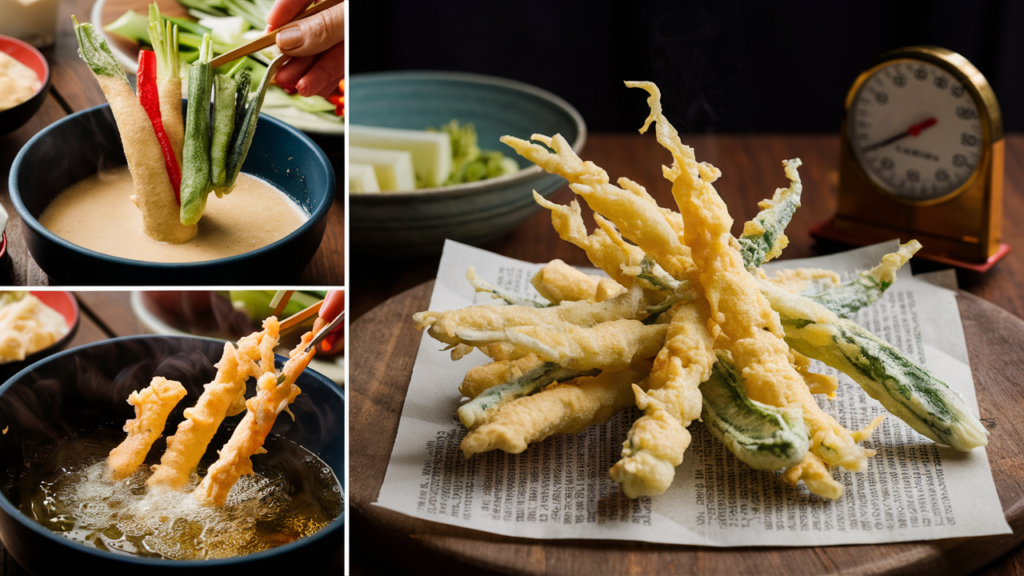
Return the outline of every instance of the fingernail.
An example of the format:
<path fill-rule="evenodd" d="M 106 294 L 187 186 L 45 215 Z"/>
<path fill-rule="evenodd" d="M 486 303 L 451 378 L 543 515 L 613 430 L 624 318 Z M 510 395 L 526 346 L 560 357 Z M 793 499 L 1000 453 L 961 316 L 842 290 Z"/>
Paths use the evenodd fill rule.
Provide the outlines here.
<path fill-rule="evenodd" d="M 296 88 L 300 95 L 307 97 L 310 95 L 310 91 L 308 89 L 308 83 L 303 80 L 301 80 L 297 83 Z"/>
<path fill-rule="evenodd" d="M 280 32 L 277 36 L 277 45 L 282 50 L 293 50 L 302 46 L 304 40 L 301 31 L 297 28 L 290 28 Z"/>

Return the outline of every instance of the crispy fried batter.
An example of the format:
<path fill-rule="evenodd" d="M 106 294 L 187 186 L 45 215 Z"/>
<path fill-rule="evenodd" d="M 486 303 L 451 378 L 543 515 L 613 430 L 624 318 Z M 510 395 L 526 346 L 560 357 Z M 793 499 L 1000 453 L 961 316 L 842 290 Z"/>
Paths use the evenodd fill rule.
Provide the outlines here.
<path fill-rule="evenodd" d="M 623 492 L 630 498 L 661 494 L 668 488 L 674 477 L 674 468 L 682 463 L 684 452 L 692 439 L 686 429 L 693 420 L 700 417 L 702 406 L 699 384 L 708 378 L 716 358 L 712 348 L 714 340 L 706 326 L 707 308 L 701 299 L 690 303 L 679 304 L 672 312 L 665 345 L 658 354 L 651 374 L 646 383 L 633 386 L 637 405 L 646 413 L 633 426 L 623 444 L 622 459 L 611 468 L 609 475 L 622 485 Z"/>
<path fill-rule="evenodd" d="M 188 394 L 182 383 L 160 377 L 154 377 L 150 385 L 141 391 L 132 392 L 127 401 L 135 408 L 136 417 L 126 422 L 124 429 L 128 434 L 127 438 L 110 452 L 107 460 L 108 476 L 113 480 L 120 480 L 133 474 L 145 459 L 153 443 L 162 435 L 169 414 L 179 401 Z"/>
<path fill-rule="evenodd" d="M 858 471 L 865 466 L 869 451 L 856 444 L 849 432 L 819 408 L 803 379 L 791 364 L 778 315 L 761 294 L 754 278 L 746 271 L 737 242 L 730 233 L 732 219 L 724 202 L 711 184 L 720 176 L 720 171 L 707 163 L 697 163 L 692 148 L 682 144 L 676 131 L 661 114 L 660 91 L 650 82 L 627 82 L 627 86 L 643 88 L 649 92 L 650 115 L 645 122 L 643 132 L 655 121 L 657 139 L 674 157 L 673 167 L 663 169 L 666 178 L 673 183 L 672 193 L 686 221 L 684 239 L 699 270 L 698 278 L 711 309 L 710 318 L 721 328 L 724 338 L 716 345 L 731 352 L 743 376 L 748 396 L 753 400 L 780 407 L 796 402 L 803 406 L 804 418 L 812 434 L 812 451 L 826 462 Z"/>
<path fill-rule="evenodd" d="M 533 353 L 515 360 L 500 360 L 484 365 L 475 367 L 468 370 L 459 389 L 463 396 L 470 398 L 474 398 L 484 391 L 492 387 L 520 377 L 524 374 L 541 366 L 544 362 Z"/>
<path fill-rule="evenodd" d="M 585 274 L 568 265 L 560 259 L 555 259 L 548 263 L 532 278 L 531 282 L 534 287 L 543 297 L 552 302 L 557 303 L 565 301 L 580 301 L 601 302 L 623 294 L 627 289 L 610 278 Z"/>
<path fill-rule="evenodd" d="M 579 370 L 599 369 L 604 370 L 624 370 L 633 360 L 653 357 L 661 347 L 668 327 L 663 324 L 646 325 L 636 320 L 613 320 L 586 328 L 566 323 L 554 326 L 519 326 L 496 331 L 483 331 L 461 330 L 456 334 L 460 341 L 472 345 L 500 342 L 509 342 L 525 353 L 532 353 L 546 361 Z"/>
<path fill-rule="evenodd" d="M 538 394 L 517 399 L 500 408 L 490 421 L 471 432 L 462 441 L 461 448 L 467 459 L 474 454 L 497 449 L 512 453 L 521 453 L 531 443 L 538 442 L 552 435 L 579 433 L 592 425 L 602 423 L 620 410 L 633 404 L 632 383 L 644 380 L 650 370 L 650 362 L 640 360 L 624 370 L 616 372 L 607 371 L 593 377 L 579 378 L 568 383 L 550 386 Z"/>
<path fill-rule="evenodd" d="M 282 370 L 283 380 L 279 383 L 277 374 L 272 370 L 260 376 L 257 385 L 257 395 L 246 402 L 247 412 L 228 441 L 219 452 L 219 459 L 209 467 L 208 473 L 193 493 L 194 497 L 203 502 L 219 506 L 224 503 L 232 487 L 241 475 L 253 473 L 251 455 L 266 453 L 262 447 L 279 413 L 288 409 L 288 405 L 292 403 L 301 391 L 295 381 L 315 354 L 315 348 L 304 351 L 314 336 L 312 332 L 307 332 L 290 355 Z"/>
<path fill-rule="evenodd" d="M 218 371 L 213 381 L 204 386 L 204 392 L 194 406 L 185 410 L 185 418 L 179 425 L 175 434 L 167 439 L 167 449 L 161 459 L 161 463 L 153 467 L 154 473 L 146 482 L 151 487 L 160 486 L 179 490 L 186 485 L 212 439 L 225 417 L 237 414 L 245 409 L 245 382 L 250 377 L 259 377 L 266 374 L 274 374 L 274 348 L 278 343 L 279 324 L 276 318 L 272 317 L 263 322 L 264 330 L 240 339 L 236 347 L 229 343 L 225 344 L 221 360 L 216 365 Z"/>

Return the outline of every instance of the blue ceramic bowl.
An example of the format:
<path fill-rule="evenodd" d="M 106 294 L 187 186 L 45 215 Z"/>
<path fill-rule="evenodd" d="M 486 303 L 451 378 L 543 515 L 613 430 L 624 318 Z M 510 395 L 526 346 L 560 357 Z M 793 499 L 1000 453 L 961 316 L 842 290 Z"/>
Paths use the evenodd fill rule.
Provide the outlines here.
<path fill-rule="evenodd" d="M 273 183 L 310 214 L 310 218 L 298 229 L 286 237 L 265 247 L 232 257 L 192 263 L 156 263 L 110 256 L 78 246 L 50 232 L 39 223 L 38 218 L 46 207 L 61 191 L 101 170 L 127 164 L 110 106 L 106 104 L 64 117 L 34 136 L 19 152 L 11 168 L 9 186 L 12 203 L 25 224 L 22 230 L 31 255 L 43 270 L 61 285 L 261 285 L 268 282 L 267 270 L 272 270 L 275 283 L 286 283 L 303 270 L 318 249 L 326 227 L 325 217 L 334 199 L 336 184 L 333 167 L 321 149 L 304 133 L 276 119 L 261 114 L 243 171 Z"/>
<path fill-rule="evenodd" d="M 586 126 L 580 114 L 569 104 L 553 94 L 527 84 L 495 77 L 453 72 L 391 72 L 354 75 L 346 86 L 347 108 L 351 124 L 422 130 L 428 127 L 438 127 L 453 119 L 475 125 L 480 148 L 500 151 L 518 162 L 521 170 L 515 174 L 478 182 L 406 192 L 390 192 L 378 194 L 354 194 L 349 197 L 351 241 L 361 253 L 388 255 L 439 254 L 446 238 L 470 244 L 480 244 L 508 232 L 539 209 L 532 196 L 533 189 L 547 198 L 566 183 L 562 178 L 544 172 L 499 141 L 500 136 L 510 135 L 525 139 L 536 133 L 548 135 L 561 134 L 579 154 L 586 141 Z"/>
<path fill-rule="evenodd" d="M 194 403 L 206 383 L 212 380 L 224 345 L 222 341 L 188 337 L 132 336 L 95 343 L 58 353 L 21 371 L 0 387 L 0 426 L 8 429 L 0 438 L 0 485 L 8 486 L 11 469 L 19 465 L 26 447 L 48 445 L 74 431 L 106 424 L 121 423 L 135 414 L 125 400 L 131 392 L 146 387 L 153 376 L 160 375 L 180 381 L 190 393 L 171 413 L 164 437 L 173 434 L 185 408 Z M 237 558 L 201 561 L 178 561 L 131 557 L 90 548 L 56 534 L 22 513 L 6 491 L 0 494 L 0 541 L 16 560 L 32 574 L 61 574 L 74 567 L 74 572 L 86 574 L 211 574 L 286 574 L 301 566 L 304 572 L 336 566 L 344 542 L 344 515 L 313 535 L 270 550 Z M 321 375 L 307 368 L 296 382 L 303 391 L 291 406 L 295 422 L 285 415 L 277 419 L 272 432 L 299 444 L 328 464 L 344 486 L 345 479 L 345 402 L 340 387 Z M 225 420 L 225 428 L 239 421 L 241 415 Z M 160 439 L 152 451 L 162 451 L 165 444 Z M 252 380 L 247 397 L 254 393 Z M 286 359 L 278 356 L 279 365 Z"/>

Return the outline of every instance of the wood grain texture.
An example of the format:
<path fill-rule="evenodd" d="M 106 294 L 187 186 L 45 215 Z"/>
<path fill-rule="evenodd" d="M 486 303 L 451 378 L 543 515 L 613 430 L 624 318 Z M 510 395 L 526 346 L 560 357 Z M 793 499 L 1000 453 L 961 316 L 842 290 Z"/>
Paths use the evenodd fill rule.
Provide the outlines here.
<path fill-rule="evenodd" d="M 420 520 L 372 505 L 380 489 L 392 449 L 420 337 L 410 321 L 411 313 L 426 309 L 433 283 L 428 282 L 384 302 L 351 325 L 350 378 L 350 461 L 351 548 L 373 556 L 353 557 L 353 566 L 374 567 L 358 573 L 373 574 L 384 565 L 414 573 L 427 562 L 435 570 L 539 574 L 931 574 L 935 576 L 972 573 L 1020 545 L 1024 535 L 1024 425 L 1018 416 L 1024 407 L 1024 389 L 1018 384 L 1024 377 L 1019 351 L 1024 345 L 1024 322 L 1002 309 L 961 290 L 959 301 L 982 417 L 991 432 L 988 454 L 995 484 L 1013 535 L 890 544 L 803 548 L 712 548 L 595 540 L 545 541 L 506 537 Z"/>

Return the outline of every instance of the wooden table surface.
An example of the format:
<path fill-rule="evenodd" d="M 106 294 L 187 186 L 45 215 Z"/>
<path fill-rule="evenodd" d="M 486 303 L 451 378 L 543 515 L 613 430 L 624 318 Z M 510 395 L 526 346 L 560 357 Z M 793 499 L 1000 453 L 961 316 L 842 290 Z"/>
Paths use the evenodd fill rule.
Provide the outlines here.
<path fill-rule="evenodd" d="M 88 21 L 94 0 L 61 0 L 57 17 L 58 25 L 55 46 L 43 51 L 51 67 L 52 86 L 43 106 L 29 122 L 13 133 L 0 137 L 0 201 L 10 218 L 6 228 L 8 242 L 7 255 L 0 259 L 0 285 L 46 286 L 52 283 L 30 256 L 22 234 L 23 223 L 15 211 L 9 195 L 8 180 L 11 166 L 15 157 L 24 144 L 34 135 L 54 122 L 68 115 L 107 102 L 98 84 L 78 54 L 71 16 L 76 15 L 80 22 Z M 323 286 L 341 286 L 345 284 L 344 269 L 345 238 L 344 233 L 344 202 L 340 187 L 327 217 L 327 226 L 322 243 L 308 266 L 294 281 L 294 285 Z M 333 162 L 339 182 L 343 182 L 343 138 L 314 138 Z"/>
<path fill-rule="evenodd" d="M 806 257 L 843 250 L 846 246 L 817 242 L 808 235 L 810 228 L 834 215 L 838 174 L 839 141 L 836 135 L 683 135 L 683 141 L 695 148 L 698 160 L 710 162 L 722 170 L 722 178 L 714 184 L 728 204 L 734 220 L 733 234 L 739 234 L 743 223 L 757 213 L 757 202 L 770 196 L 777 187 L 788 186 L 781 163 L 783 159 L 798 157 L 804 161 L 800 171 L 804 186 L 801 206 L 786 231 L 790 241 L 782 259 Z M 1013 226 L 1019 215 L 1024 220 L 1024 135 L 1009 135 L 1006 141 L 1003 241 L 1014 247 L 1007 257 L 986 274 L 958 270 L 959 287 L 1005 309 L 1018 317 L 1024 317 L 1024 291 L 1019 290 L 1024 277 L 1024 229 Z M 604 168 L 613 180 L 625 176 L 643 184 L 661 205 L 674 207 L 668 182 L 661 177 L 661 165 L 672 162 L 668 152 L 659 146 L 651 132 L 647 135 L 600 133 L 590 135 L 581 156 Z M 435 277 L 440 257 L 389 260 L 350 254 L 350 274 L 357 279 L 349 289 L 352 322 L 389 298 Z M 545 262 L 558 257 L 572 265 L 590 266 L 583 251 L 561 240 L 551 227 L 549 212 L 541 210 L 508 235 L 485 244 L 482 248 L 524 261 Z M 985 574 L 1024 574 L 1024 548 L 1019 548 L 986 569 Z M 388 573 L 386 559 L 358 557 L 351 557 L 352 574 L 367 576 Z M 913 261 L 914 273 L 945 267 L 925 261 Z M 567 204 L 574 196 L 566 186 L 550 199 Z M 358 523 L 352 519 L 352 550 L 358 550 Z M 584 204 L 584 218 L 591 218 Z"/>

